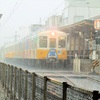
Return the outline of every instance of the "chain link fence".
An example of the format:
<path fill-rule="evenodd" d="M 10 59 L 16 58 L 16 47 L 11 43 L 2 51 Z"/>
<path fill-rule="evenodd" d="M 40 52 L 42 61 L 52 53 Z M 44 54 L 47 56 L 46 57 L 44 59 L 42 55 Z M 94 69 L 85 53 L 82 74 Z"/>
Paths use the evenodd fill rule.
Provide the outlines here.
<path fill-rule="evenodd" d="M 55 80 L 49 78 L 45 76 L 40 76 L 34 73 L 31 73 L 26 70 L 25 71 L 20 68 L 19 69 L 16 67 L 9 65 L 3 64 L 5 63 L 0 63 L 0 80 L 3 88 L 6 90 L 7 94 L 7 95 L 10 99 L 11 100 L 100 100 L 100 95 L 99 91 L 89 91 L 81 89 L 77 87 L 74 87 L 69 84 L 68 84 L 65 82 L 62 83 Z"/>

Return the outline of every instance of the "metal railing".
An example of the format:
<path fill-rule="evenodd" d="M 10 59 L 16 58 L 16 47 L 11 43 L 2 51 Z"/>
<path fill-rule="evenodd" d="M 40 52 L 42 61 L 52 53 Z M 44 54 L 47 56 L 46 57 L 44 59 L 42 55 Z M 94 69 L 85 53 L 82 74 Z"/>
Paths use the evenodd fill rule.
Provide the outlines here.
<path fill-rule="evenodd" d="M 26 70 L 25 71 L 20 68 L 19 69 L 16 67 L 2 63 L 0 63 L 0 80 L 2 84 L 2 86 L 6 89 L 7 93 L 7 97 L 8 95 L 10 98 L 10 100 L 99 100 L 100 98 L 100 96 L 99 91 L 89 91 L 85 90 L 75 87 L 74 87 L 69 84 L 68 84 L 65 82 L 62 83 L 49 78 L 45 76 L 40 76 L 34 73 L 31 73 Z"/>

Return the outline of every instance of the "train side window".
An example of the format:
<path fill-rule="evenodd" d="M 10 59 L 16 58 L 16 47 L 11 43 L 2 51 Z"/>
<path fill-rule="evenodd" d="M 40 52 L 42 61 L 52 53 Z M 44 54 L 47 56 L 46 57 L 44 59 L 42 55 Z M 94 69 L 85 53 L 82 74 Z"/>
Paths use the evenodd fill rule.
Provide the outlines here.
<path fill-rule="evenodd" d="M 40 36 L 39 39 L 39 47 L 43 48 L 47 48 L 47 37 L 45 36 Z"/>
<path fill-rule="evenodd" d="M 65 48 L 66 46 L 66 37 L 59 37 L 58 40 L 58 48 Z"/>
<path fill-rule="evenodd" d="M 56 39 L 54 38 L 50 38 L 50 48 L 55 48 L 56 46 Z"/>

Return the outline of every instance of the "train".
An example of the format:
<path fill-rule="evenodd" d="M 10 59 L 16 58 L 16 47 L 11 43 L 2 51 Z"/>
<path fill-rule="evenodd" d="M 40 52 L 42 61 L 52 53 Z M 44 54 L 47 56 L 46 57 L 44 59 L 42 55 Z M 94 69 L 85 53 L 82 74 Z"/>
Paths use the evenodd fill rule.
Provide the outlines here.
<path fill-rule="evenodd" d="M 33 32 L 33 34 L 28 36 L 23 39 L 19 41 L 14 42 L 5 46 L 4 48 L 4 52 L 3 54 L 5 62 L 13 63 L 14 64 L 16 63 L 22 65 L 31 66 L 35 68 L 41 68 L 39 67 L 43 68 L 55 66 L 58 67 L 59 65 L 59 67 L 63 66 L 61 67 L 66 67 L 67 53 L 66 47 L 67 45 L 67 33 L 57 30 L 43 30 L 45 31 L 41 31 Z"/>

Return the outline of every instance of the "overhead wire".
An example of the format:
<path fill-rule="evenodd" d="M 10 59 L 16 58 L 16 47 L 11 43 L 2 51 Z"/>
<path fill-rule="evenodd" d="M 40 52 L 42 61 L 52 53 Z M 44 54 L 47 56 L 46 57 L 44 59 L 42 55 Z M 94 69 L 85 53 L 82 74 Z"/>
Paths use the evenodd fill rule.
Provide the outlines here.
<path fill-rule="evenodd" d="M 22 3 L 24 0 L 21 0 L 20 4 L 19 1 L 20 0 L 17 0 L 16 4 L 14 6 L 9 15 L 6 19 L 2 25 L 3 26 L 4 26 L 14 13 Z"/>
<path fill-rule="evenodd" d="M 54 13 L 58 13 L 56 12 L 63 4 L 64 2 L 65 4 L 65 0 L 62 0 L 64 1 L 59 4 L 61 5 L 59 5 L 51 12 L 44 18 L 41 20 L 44 21 L 50 16 L 56 14 Z M 62 8 L 61 13 L 63 10 Z M 60 11 L 59 10 L 59 12 L 60 12 Z"/>
<path fill-rule="evenodd" d="M 4 26 L 14 13 L 22 3 L 24 0 L 21 0 L 20 4 L 19 1 L 20 0 L 17 0 L 14 6 L 9 15 L 6 19 L 2 25 L 3 26 Z M 54 12 L 56 11 L 60 8 L 65 1 L 65 0 L 58 6 L 58 7 L 53 10 L 53 12 L 50 13 L 46 18 L 42 19 L 42 21 L 46 21 L 44 20 L 49 17 L 49 16 L 55 14 L 53 13 L 57 13 L 58 12 Z"/>
<path fill-rule="evenodd" d="M 15 12 L 23 2 L 24 0 L 19 1 L 21 0 L 17 0 L 11 11 L 8 16 L 4 21 L 1 26 L 2 27 L 6 24 Z M 52 14 L 56 13 L 57 10 L 61 7 L 64 2 L 64 0 L 59 6 L 58 4 L 58 8 L 57 6 L 53 11 L 53 12 L 50 13 L 47 17 L 48 17 Z M 45 21 L 45 20 L 44 19 L 44 21 Z M 12 37 L 11 36 L 11 38 L 12 38 Z"/>
<path fill-rule="evenodd" d="M 49 17 L 52 13 L 53 15 L 57 9 L 60 8 L 65 1 L 65 0 L 58 6 L 58 7 L 54 9 L 55 10 L 48 15 Z"/>

